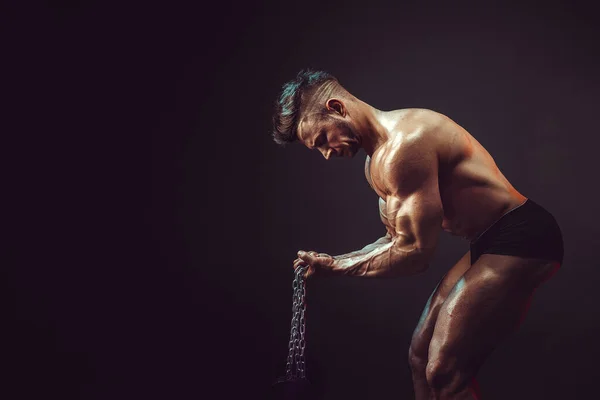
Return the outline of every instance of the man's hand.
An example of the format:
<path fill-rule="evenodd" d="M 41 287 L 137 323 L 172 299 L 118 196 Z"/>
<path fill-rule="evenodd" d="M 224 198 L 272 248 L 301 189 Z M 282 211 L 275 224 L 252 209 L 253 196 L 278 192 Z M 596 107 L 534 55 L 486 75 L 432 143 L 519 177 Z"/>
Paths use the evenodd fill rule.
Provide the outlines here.
<path fill-rule="evenodd" d="M 312 251 L 306 252 L 302 250 L 298 252 L 298 258 L 294 262 L 294 270 L 301 266 L 309 266 L 304 276 L 307 280 L 310 276 L 317 275 L 325 275 L 332 269 L 335 258 L 325 253 L 319 253 Z"/>

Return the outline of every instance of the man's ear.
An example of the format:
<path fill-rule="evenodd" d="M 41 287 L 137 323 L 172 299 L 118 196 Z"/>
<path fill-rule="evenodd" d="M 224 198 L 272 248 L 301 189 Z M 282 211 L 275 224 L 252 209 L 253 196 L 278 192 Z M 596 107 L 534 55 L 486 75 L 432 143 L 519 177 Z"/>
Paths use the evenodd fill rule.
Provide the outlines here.
<path fill-rule="evenodd" d="M 346 108 L 344 104 L 341 100 L 334 98 L 332 98 L 328 100 L 327 99 L 326 106 L 328 110 L 332 110 L 336 112 L 343 117 L 345 117 L 347 112 Z"/>

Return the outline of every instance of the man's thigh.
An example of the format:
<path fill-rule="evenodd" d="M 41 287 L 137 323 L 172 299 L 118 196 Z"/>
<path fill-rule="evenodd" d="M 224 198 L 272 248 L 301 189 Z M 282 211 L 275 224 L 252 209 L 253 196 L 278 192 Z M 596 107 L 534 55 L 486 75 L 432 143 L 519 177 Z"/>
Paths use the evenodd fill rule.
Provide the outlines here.
<path fill-rule="evenodd" d="M 433 331 L 438 313 L 444 301 L 458 280 L 470 267 L 470 250 L 444 275 L 432 292 L 422 312 L 421 316 L 413 334 L 419 342 L 423 342 L 422 345 L 428 347 Z"/>
<path fill-rule="evenodd" d="M 487 356 L 498 344 L 518 327 L 527 310 L 534 291 L 542 279 L 554 269 L 554 264 L 546 260 L 528 259 L 504 255 L 484 254 L 464 274 L 453 287 L 441 308 L 437 318 L 429 349 L 429 362 L 450 361 L 455 364 L 452 368 L 474 375 Z"/>

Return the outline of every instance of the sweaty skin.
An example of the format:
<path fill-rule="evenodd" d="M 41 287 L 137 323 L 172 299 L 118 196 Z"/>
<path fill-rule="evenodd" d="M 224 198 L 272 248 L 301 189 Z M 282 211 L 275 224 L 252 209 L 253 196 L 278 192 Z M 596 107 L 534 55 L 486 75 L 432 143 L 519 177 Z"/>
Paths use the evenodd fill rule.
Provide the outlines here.
<path fill-rule="evenodd" d="M 443 231 L 473 241 L 507 212 L 528 200 L 512 186 L 501 172 L 490 155 L 476 139 L 451 119 L 439 113 L 424 109 L 406 109 L 382 112 L 355 98 L 347 95 L 346 100 L 333 98 L 326 101 L 326 106 L 332 115 L 320 119 L 309 113 L 300 120 L 297 131 L 298 139 L 310 149 L 318 149 L 326 159 L 333 157 L 353 157 L 361 147 L 366 151 L 365 175 L 370 185 L 379 196 L 379 211 L 387 232 L 384 236 L 360 250 L 334 257 L 323 253 L 299 251 L 293 267 L 308 266 L 306 277 L 325 275 L 345 275 L 369 277 L 389 277 L 415 274 L 426 269 L 437 244 L 439 233 Z M 536 288 L 554 274 L 561 265 L 549 260 L 483 253 L 473 264 L 468 251 L 442 278 L 427 302 L 413 334 L 408 354 L 416 400 L 444 400 L 481 399 L 481 393 L 475 377 L 486 358 L 501 341 L 515 331 L 524 318 Z"/>
<path fill-rule="evenodd" d="M 308 264 L 315 267 L 314 273 L 355 275 L 373 277 L 411 275 L 422 271 L 426 268 L 436 246 L 440 230 L 468 239 L 474 239 L 507 211 L 523 203 L 527 199 L 508 182 L 484 147 L 463 128 L 449 118 L 432 110 L 422 109 L 403 109 L 386 113 L 385 120 L 387 139 L 366 158 L 365 175 L 372 188 L 380 196 L 379 205 L 381 218 L 386 228 L 386 236 L 359 251 L 335 257 L 328 256 L 308 258 L 317 253 L 302 253 Z M 344 155 L 352 153 L 341 146 L 341 150 L 329 149 L 323 154 L 328 159 L 333 151 Z M 301 264 L 303 257 L 299 255 L 296 266 Z"/>

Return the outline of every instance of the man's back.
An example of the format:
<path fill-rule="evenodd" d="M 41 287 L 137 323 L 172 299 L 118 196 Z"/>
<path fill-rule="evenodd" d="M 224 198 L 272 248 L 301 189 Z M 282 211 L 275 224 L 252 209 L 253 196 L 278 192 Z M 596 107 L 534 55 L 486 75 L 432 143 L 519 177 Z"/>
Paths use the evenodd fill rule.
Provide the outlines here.
<path fill-rule="evenodd" d="M 449 118 L 439 113 L 425 109 L 402 109 L 390 113 L 390 118 L 386 121 L 391 136 L 389 141 L 374 153 L 372 159 L 367 157 L 365 171 L 370 184 L 385 202 L 386 193 L 381 190 L 386 168 L 391 163 L 390 158 L 401 158 L 393 163 L 396 168 L 402 168 L 406 153 L 399 149 L 406 147 L 412 152 L 419 151 L 431 151 L 431 146 L 438 155 L 438 178 L 439 190 L 444 212 L 442 228 L 452 234 L 470 239 L 474 239 L 496 220 L 507 211 L 523 203 L 527 198 L 518 192 L 503 175 L 486 149 L 468 132 Z M 387 214 L 385 208 L 381 212 Z M 415 162 L 412 156 L 410 162 Z"/>

